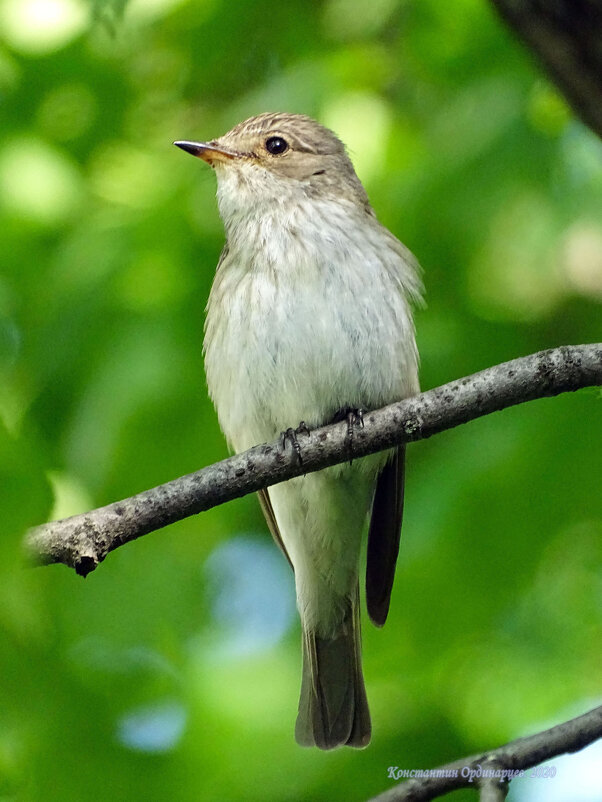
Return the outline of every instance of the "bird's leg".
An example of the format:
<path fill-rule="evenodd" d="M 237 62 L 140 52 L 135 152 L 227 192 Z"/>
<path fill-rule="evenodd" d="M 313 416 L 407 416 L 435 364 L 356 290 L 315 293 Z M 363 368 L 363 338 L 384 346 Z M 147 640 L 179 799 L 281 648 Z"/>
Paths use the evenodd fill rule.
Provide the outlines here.
<path fill-rule="evenodd" d="M 352 464 L 353 458 L 352 454 L 353 448 L 354 428 L 357 426 L 364 429 L 364 410 L 361 408 L 344 408 L 336 412 L 334 417 L 333 422 L 340 422 L 346 419 L 347 425 L 347 435 L 348 447 L 350 454 L 350 464 Z"/>
<path fill-rule="evenodd" d="M 290 427 L 281 433 L 281 440 L 283 451 L 285 448 L 287 439 L 290 443 L 297 456 L 300 466 L 303 462 L 301 451 L 301 447 L 298 441 L 297 434 L 305 433 L 308 437 L 310 435 L 310 431 L 305 422 L 306 421 L 301 421 L 296 429 Z"/>

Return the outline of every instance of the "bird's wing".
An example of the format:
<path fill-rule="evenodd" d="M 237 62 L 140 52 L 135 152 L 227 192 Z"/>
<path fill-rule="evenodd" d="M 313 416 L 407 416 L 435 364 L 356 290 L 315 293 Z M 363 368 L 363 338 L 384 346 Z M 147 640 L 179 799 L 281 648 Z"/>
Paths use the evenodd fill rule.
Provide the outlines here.
<path fill-rule="evenodd" d="M 403 513 L 405 446 L 400 446 L 394 452 L 392 457 L 381 471 L 378 477 L 373 504 L 368 539 L 366 581 L 366 596 L 368 612 L 371 620 L 377 626 L 381 626 L 385 623 L 388 613 L 399 547 L 402 518 Z"/>
<path fill-rule="evenodd" d="M 259 502 L 272 536 L 293 569 L 294 570 L 292 562 L 287 552 L 282 539 L 269 495 L 267 489 L 263 489 L 258 492 Z"/>

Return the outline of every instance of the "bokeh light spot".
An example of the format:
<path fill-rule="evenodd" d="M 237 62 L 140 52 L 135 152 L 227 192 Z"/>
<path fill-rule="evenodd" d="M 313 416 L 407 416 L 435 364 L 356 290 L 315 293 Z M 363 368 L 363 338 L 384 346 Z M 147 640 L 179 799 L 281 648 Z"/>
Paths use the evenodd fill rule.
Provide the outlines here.
<path fill-rule="evenodd" d="M 177 745 L 185 729 L 187 718 L 186 710 L 179 702 L 167 701 L 135 709 L 123 715 L 118 723 L 117 732 L 117 740 L 128 748 L 138 751 L 150 753 L 158 753 L 168 751 Z"/>
<path fill-rule="evenodd" d="M 581 294 L 594 299 L 602 300 L 602 229 L 598 224 L 582 222 L 571 227 L 566 234 L 562 251 L 562 265 L 567 279 L 573 288 Z"/>
<path fill-rule="evenodd" d="M 1 201 L 9 210 L 28 219 L 50 225 L 59 224 L 72 213 L 81 199 L 82 194 L 81 177 L 75 164 L 57 150 L 40 140 L 24 138 L 8 144 L 0 153 L 0 183 Z"/>
<path fill-rule="evenodd" d="M 327 104 L 321 117 L 325 125 L 335 131 L 339 137 L 347 146 L 358 175 L 362 181 L 368 182 L 379 174 L 384 167 L 385 162 L 383 155 L 386 149 L 391 127 L 391 113 L 388 105 L 383 99 L 374 94 L 358 92 L 351 92 L 343 95 Z"/>
<path fill-rule="evenodd" d="M 57 520 L 88 511 L 94 506 L 92 497 L 87 489 L 77 477 L 68 473 L 59 471 L 49 471 L 48 476 L 54 496 L 54 504 L 49 516 L 49 520 Z"/>
<path fill-rule="evenodd" d="M 213 616 L 221 628 L 221 644 L 213 653 L 220 655 L 233 656 L 254 654 L 272 646 L 282 638 L 292 624 L 295 607 L 292 576 L 285 560 L 271 542 L 245 536 L 238 536 L 217 547 L 209 557 L 205 565 Z"/>
<path fill-rule="evenodd" d="M 0 6 L 0 29 L 3 37 L 10 46 L 23 53 L 35 55 L 46 54 L 62 48 L 87 27 L 89 16 L 89 10 L 81 0 L 4 0 Z"/>
<path fill-rule="evenodd" d="M 164 200 L 168 188 L 173 184 L 173 178 L 167 167 L 168 159 L 158 159 L 150 152 L 136 148 L 123 142 L 114 142 L 106 146 L 94 155 L 91 171 L 91 184 L 98 195 L 110 202 L 138 208 L 149 208 Z"/>

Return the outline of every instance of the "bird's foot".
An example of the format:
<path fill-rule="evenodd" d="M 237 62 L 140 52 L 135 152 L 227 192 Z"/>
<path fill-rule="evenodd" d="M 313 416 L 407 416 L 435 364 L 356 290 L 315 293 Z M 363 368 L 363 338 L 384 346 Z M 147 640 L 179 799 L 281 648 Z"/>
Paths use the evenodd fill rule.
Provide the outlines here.
<path fill-rule="evenodd" d="M 310 435 L 310 431 L 305 422 L 306 421 L 301 421 L 296 429 L 290 427 L 281 433 L 281 441 L 283 450 L 285 449 L 287 440 L 289 441 L 297 456 L 299 465 L 303 465 L 303 460 L 301 452 L 301 447 L 299 443 L 297 435 L 304 433 L 308 436 Z"/>
<path fill-rule="evenodd" d="M 340 422 L 344 420 L 347 422 L 347 443 L 350 454 L 349 464 L 353 463 L 353 449 L 354 431 L 355 427 L 364 428 L 364 410 L 361 408 L 348 408 L 337 411 L 332 422 Z"/>

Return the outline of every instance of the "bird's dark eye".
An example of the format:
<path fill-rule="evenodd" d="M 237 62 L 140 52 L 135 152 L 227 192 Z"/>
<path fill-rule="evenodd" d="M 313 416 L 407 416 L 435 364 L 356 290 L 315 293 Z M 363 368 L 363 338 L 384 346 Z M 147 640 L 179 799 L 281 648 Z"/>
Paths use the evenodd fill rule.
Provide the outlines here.
<path fill-rule="evenodd" d="M 269 153 L 273 155 L 278 155 L 283 153 L 287 150 L 289 146 L 287 141 L 281 137 L 277 136 L 274 136 L 267 139 L 265 143 L 265 146 Z"/>

